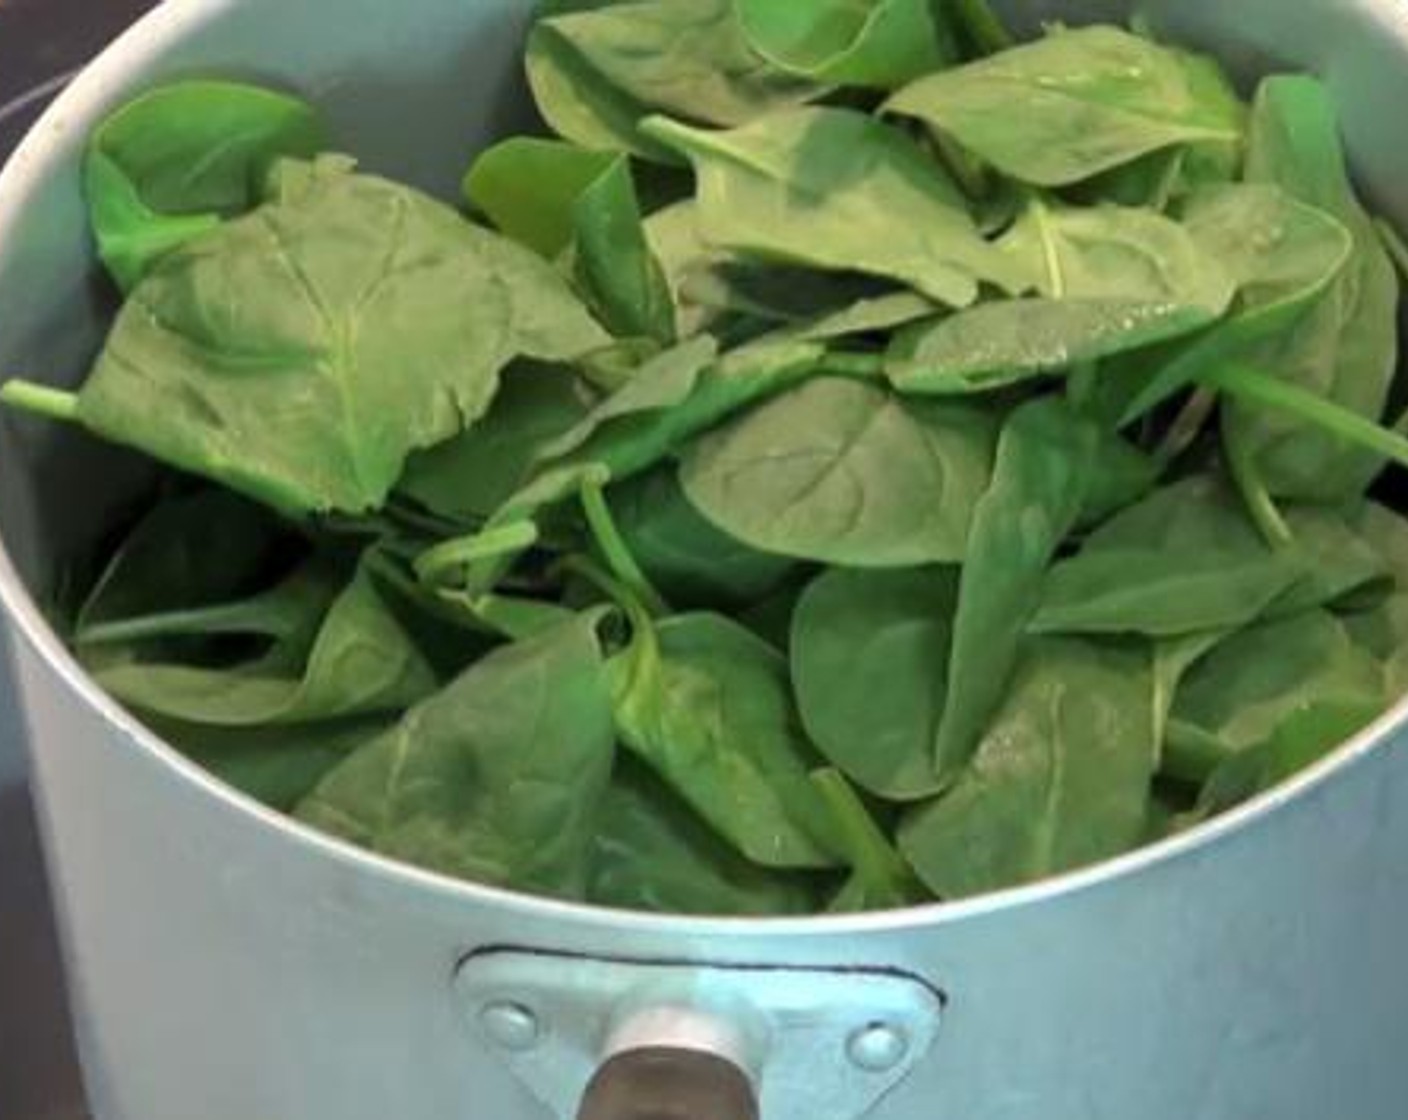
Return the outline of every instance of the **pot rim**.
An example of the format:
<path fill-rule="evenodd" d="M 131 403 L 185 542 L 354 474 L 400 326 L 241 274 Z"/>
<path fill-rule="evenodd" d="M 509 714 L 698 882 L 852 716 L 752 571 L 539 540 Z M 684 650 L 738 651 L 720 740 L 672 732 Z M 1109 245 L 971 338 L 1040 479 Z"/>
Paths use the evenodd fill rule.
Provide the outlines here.
<path fill-rule="evenodd" d="M 1030 884 L 952 902 L 936 902 L 895 911 L 797 917 L 702 917 L 635 912 L 553 899 L 466 881 L 375 854 L 320 832 L 258 802 L 210 774 L 153 733 L 98 686 L 72 655 L 30 596 L 0 536 L 0 622 L 8 615 L 14 632 L 57 678 L 148 760 L 176 773 L 187 788 L 217 807 L 269 827 L 293 843 L 332 860 L 348 871 L 371 872 L 393 886 L 432 891 L 451 903 L 504 908 L 528 918 L 647 933 L 738 938 L 872 933 L 951 925 L 1091 891 L 1179 861 L 1198 858 L 1248 828 L 1267 825 L 1281 810 L 1325 788 L 1376 752 L 1392 749 L 1394 733 L 1408 723 L 1408 696 L 1316 765 L 1247 803 L 1189 831 L 1102 862 Z M 76 122 L 93 118 L 121 92 L 137 84 L 169 47 L 241 0 L 165 0 L 128 28 L 83 69 L 40 118 L 0 172 L 0 247 L 6 242 L 5 229 L 23 218 L 22 201 L 50 170 L 56 146 Z M 1379 19 L 1380 32 L 1402 40 L 1408 52 L 1408 24 Z M 43 747 L 32 743 L 27 749 L 37 754 Z"/>

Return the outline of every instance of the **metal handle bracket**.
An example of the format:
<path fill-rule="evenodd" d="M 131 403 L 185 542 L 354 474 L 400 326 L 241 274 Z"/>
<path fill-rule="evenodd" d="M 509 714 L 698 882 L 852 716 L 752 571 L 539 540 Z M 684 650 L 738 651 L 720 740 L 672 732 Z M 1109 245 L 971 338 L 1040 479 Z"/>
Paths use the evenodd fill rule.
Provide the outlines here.
<path fill-rule="evenodd" d="M 573 1120 L 590 1084 L 601 1092 L 599 1072 L 615 1057 L 655 1049 L 708 1055 L 731 1064 L 752 1087 L 765 1120 L 852 1120 L 867 1113 L 931 1049 L 945 1003 L 938 989 L 914 975 L 885 969 L 768 966 L 728 963 L 604 959 L 506 947 L 472 954 L 461 963 L 453 986 L 467 1023 L 519 1080 L 561 1120 Z"/>

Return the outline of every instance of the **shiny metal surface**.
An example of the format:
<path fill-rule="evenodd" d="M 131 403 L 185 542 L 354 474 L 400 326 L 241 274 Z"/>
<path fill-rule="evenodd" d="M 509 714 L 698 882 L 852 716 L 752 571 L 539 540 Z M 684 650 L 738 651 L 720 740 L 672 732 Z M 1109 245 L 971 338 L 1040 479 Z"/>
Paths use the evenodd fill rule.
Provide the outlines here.
<path fill-rule="evenodd" d="M 81 1031 L 83 1058 L 98 1120 L 533 1120 L 546 1114 L 485 1043 L 465 1032 L 451 980 L 459 960 L 495 944 L 601 956 L 903 969 L 941 985 L 951 1000 L 938 1044 L 872 1113 L 879 1120 L 1399 1120 L 1404 1114 L 1399 1040 L 1408 1024 L 1408 773 L 1401 710 L 1298 783 L 1192 836 L 1073 877 L 974 903 L 862 918 L 760 922 L 692 921 L 616 915 L 449 882 L 373 859 L 310 834 L 224 791 L 166 750 L 94 689 L 53 639 L 20 579 L 33 588 L 141 485 L 141 465 L 74 435 L 7 418 L 0 421 L 0 533 L 11 561 L 0 561 L 0 595 L 18 626 L 17 666 Z M 104 303 L 84 236 L 76 158 L 87 127 L 111 103 L 159 76 L 215 69 L 286 80 L 327 103 L 349 145 L 376 166 L 443 190 L 453 185 L 475 141 L 518 117 L 516 45 L 528 0 L 339 0 L 334 20 L 328 0 L 172 0 L 87 73 L 48 117 L 0 181 L 0 367 L 74 383 L 99 334 Z M 1321 71 L 1339 93 L 1361 177 L 1382 206 L 1408 218 L 1408 146 L 1400 143 L 1400 106 L 1408 103 L 1408 11 L 1396 0 L 1173 0 L 1146 5 L 1160 27 L 1218 50 L 1247 73 L 1287 65 Z M 1086 17 L 1104 5 L 1071 2 L 1065 14 Z M 1029 20 L 1056 6 L 1013 4 Z"/>

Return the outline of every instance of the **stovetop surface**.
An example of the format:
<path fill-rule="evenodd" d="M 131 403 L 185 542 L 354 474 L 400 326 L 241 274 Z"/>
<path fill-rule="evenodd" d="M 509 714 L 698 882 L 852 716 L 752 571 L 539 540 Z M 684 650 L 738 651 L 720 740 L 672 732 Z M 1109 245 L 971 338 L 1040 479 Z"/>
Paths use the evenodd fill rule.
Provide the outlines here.
<path fill-rule="evenodd" d="M 78 1120 L 86 1115 L 63 994 L 62 975 L 26 782 L 3 624 L 0 620 L 0 1120 Z M 0 160 L 6 157 L 51 98 L 83 63 L 151 4 L 153 0 L 0 0 Z"/>

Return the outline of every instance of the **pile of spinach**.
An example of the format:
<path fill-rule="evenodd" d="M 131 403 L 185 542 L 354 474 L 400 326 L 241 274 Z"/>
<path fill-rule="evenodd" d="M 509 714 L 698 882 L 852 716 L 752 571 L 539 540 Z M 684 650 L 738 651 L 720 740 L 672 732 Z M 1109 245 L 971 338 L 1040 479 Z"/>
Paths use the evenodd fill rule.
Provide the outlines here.
<path fill-rule="evenodd" d="M 223 778 L 310 824 L 392 857 L 480 882 L 636 909 L 759 915 L 894 907 L 991 891 L 1092 863 L 1201 822 L 1295 774 L 1386 710 L 1408 687 L 1408 523 L 1383 503 L 1385 466 L 1408 461 L 1396 424 L 1408 387 L 1397 381 L 1400 242 L 1355 196 L 1327 89 L 1311 76 L 1271 76 L 1244 102 L 1213 61 L 1116 27 L 1056 28 L 1023 45 L 973 0 L 561 0 L 544 6 L 526 41 L 526 76 L 551 135 L 511 137 L 476 156 L 460 211 L 336 156 L 317 111 L 284 93 L 213 80 L 163 86 L 120 109 L 92 136 L 85 175 L 97 248 L 126 300 L 91 374 L 77 393 L 11 380 L 4 401 L 139 450 L 173 469 L 67 617 L 74 648 L 101 684 L 152 727 Z"/>

